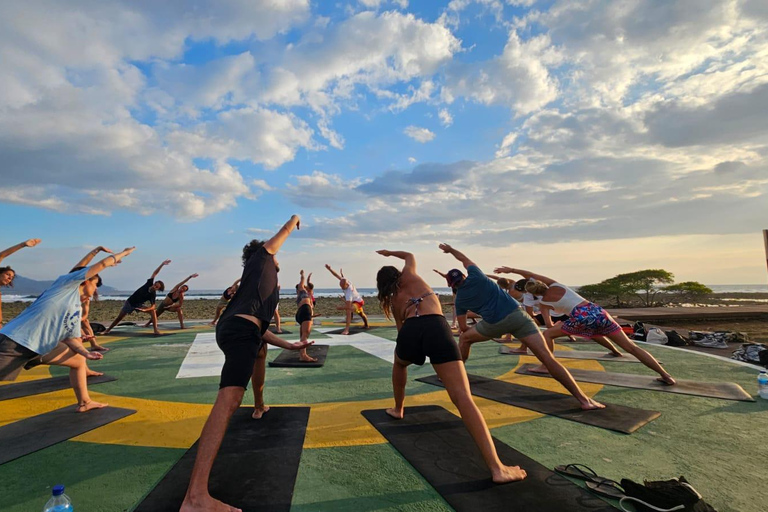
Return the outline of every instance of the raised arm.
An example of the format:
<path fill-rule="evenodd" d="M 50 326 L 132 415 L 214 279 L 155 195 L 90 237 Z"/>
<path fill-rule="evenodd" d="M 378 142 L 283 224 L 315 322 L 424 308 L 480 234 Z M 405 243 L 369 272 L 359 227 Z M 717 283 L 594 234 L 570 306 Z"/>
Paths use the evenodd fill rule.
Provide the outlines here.
<path fill-rule="evenodd" d="M 494 274 L 486 274 L 487 277 L 493 280 L 499 281 L 500 277 Z"/>
<path fill-rule="evenodd" d="M 311 279 L 312 273 L 310 272 L 307 277 L 307 279 L 306 284 L 308 288 L 311 284 Z"/>
<path fill-rule="evenodd" d="M 108 267 L 114 266 L 120 263 L 123 258 L 132 253 L 135 249 L 135 247 L 131 247 L 125 249 L 119 253 L 110 255 L 89 268 L 86 274 L 86 279 L 89 279 L 95 276 L 103 270 Z"/>
<path fill-rule="evenodd" d="M 165 266 L 171 263 L 171 260 L 164 260 L 158 267 L 151 275 L 151 278 L 153 281 L 162 269 Z"/>
<path fill-rule="evenodd" d="M 73 268 L 80 268 L 88 266 L 88 265 L 99 252 L 104 252 L 112 254 L 114 252 L 109 249 L 102 246 L 98 246 L 90 251 L 80 260 L 76 264 Z"/>
<path fill-rule="evenodd" d="M 231 286 L 232 287 L 236 286 L 240 283 L 241 279 L 242 278 L 238 278 Z"/>
<path fill-rule="evenodd" d="M 294 229 L 300 229 L 300 219 L 298 215 L 293 215 L 275 235 L 271 239 L 266 242 L 264 246 L 267 251 L 268 252 L 273 255 L 277 253 L 287 238 Z"/>
<path fill-rule="evenodd" d="M 0 263 L 5 257 L 9 256 L 23 248 L 28 247 L 34 247 L 42 241 L 39 239 L 30 239 L 22 242 L 0 252 Z"/>
<path fill-rule="evenodd" d="M 388 257 L 395 257 L 401 259 L 405 261 L 405 265 L 402 271 L 408 271 L 414 273 L 416 272 L 416 263 L 415 256 L 411 253 L 403 251 L 378 250 L 377 253 L 383 256 Z"/>
<path fill-rule="evenodd" d="M 329 264 L 326 264 L 325 267 L 331 274 L 339 280 L 343 279 L 343 276 L 333 270 Z"/>
<path fill-rule="evenodd" d="M 447 279 L 447 274 L 443 273 L 436 269 L 433 269 L 433 271 L 441 276 L 442 278 Z"/>
<path fill-rule="evenodd" d="M 306 290 L 306 283 L 304 269 L 300 270 L 300 281 L 298 287 L 299 290 Z"/>
<path fill-rule="evenodd" d="M 549 286 L 550 285 L 556 282 L 556 281 L 548 277 L 531 272 L 526 270 L 513 268 L 505 266 L 503 267 L 499 267 L 493 270 L 497 273 L 501 273 L 506 274 L 511 273 L 520 275 L 525 278 L 528 279 L 532 278 L 542 282 Z"/>
<path fill-rule="evenodd" d="M 465 268 L 476 264 L 469 259 L 469 258 L 448 244 L 439 244 L 439 248 L 444 252 L 452 255 L 463 264 Z"/>
<path fill-rule="evenodd" d="M 169 293 L 174 293 L 181 287 L 189 281 L 190 279 L 195 278 L 199 276 L 200 275 L 196 273 L 189 276 L 182 281 L 175 285 Z"/>

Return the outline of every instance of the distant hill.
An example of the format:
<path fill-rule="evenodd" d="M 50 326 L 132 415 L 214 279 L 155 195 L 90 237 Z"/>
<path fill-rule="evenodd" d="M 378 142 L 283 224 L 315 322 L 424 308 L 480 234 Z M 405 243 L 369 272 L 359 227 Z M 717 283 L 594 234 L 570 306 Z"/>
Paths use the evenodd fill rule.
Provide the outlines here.
<path fill-rule="evenodd" d="M 3 288 L 3 294 L 26 295 L 39 295 L 46 289 L 52 285 L 53 281 L 39 281 L 27 278 L 17 274 L 14 280 L 14 286 L 11 288 Z M 98 289 L 100 294 L 107 294 L 116 292 L 117 289 L 104 285 Z"/>

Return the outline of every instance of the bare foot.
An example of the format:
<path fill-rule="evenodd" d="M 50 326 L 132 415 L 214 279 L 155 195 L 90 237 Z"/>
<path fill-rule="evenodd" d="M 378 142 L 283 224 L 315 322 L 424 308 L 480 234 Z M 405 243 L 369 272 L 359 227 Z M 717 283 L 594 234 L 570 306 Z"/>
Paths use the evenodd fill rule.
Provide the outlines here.
<path fill-rule="evenodd" d="M 300 361 L 305 362 L 317 362 L 318 359 L 310 356 L 307 354 L 300 354 Z"/>
<path fill-rule="evenodd" d="M 343 335 L 350 335 L 350 332 L 348 331 L 343 331 L 343 332 L 339 334 Z"/>
<path fill-rule="evenodd" d="M 212 322 L 214 321 L 211 322 L 207 325 L 214 326 L 216 325 L 216 322 Z"/>
<path fill-rule="evenodd" d="M 532 373 L 548 374 L 549 370 L 543 364 L 536 367 L 529 369 L 528 371 Z"/>
<path fill-rule="evenodd" d="M 93 409 L 98 409 L 103 408 L 108 406 L 108 404 L 99 403 L 92 400 L 77 406 L 77 412 L 82 413 L 87 412 Z"/>
<path fill-rule="evenodd" d="M 180 512 L 242 512 L 242 510 L 228 505 L 218 500 L 216 500 L 209 495 L 203 497 L 198 499 L 193 499 L 188 496 L 187 495 L 180 509 Z"/>
<path fill-rule="evenodd" d="M 262 418 L 262 416 L 270 410 L 269 406 L 263 405 L 265 406 L 259 407 L 255 407 L 252 416 L 253 419 L 257 419 L 257 420 Z"/>
<path fill-rule="evenodd" d="M 154 336 L 163 336 L 164 334 L 158 331 L 154 331 Z"/>
<path fill-rule="evenodd" d="M 498 471 L 492 471 L 493 479 L 493 483 L 501 484 L 518 481 L 525 479 L 527 475 L 527 472 L 518 466 L 502 466 Z"/>
<path fill-rule="evenodd" d="M 607 356 L 618 357 L 623 357 L 623 354 L 620 352 L 610 352 L 606 354 Z"/>
<path fill-rule="evenodd" d="M 284 332 L 281 330 L 277 330 L 276 332 L 277 334 L 281 334 Z"/>
<path fill-rule="evenodd" d="M 398 410 L 394 408 L 389 408 L 384 412 L 390 416 L 396 419 L 402 419 L 404 415 L 403 409 L 399 410 Z"/>
<path fill-rule="evenodd" d="M 94 344 L 91 345 L 91 349 L 92 351 L 105 352 L 109 351 L 111 349 L 108 348 L 94 343 Z"/>
<path fill-rule="evenodd" d="M 662 384 L 671 385 L 675 385 L 676 381 L 671 375 L 667 374 L 666 376 L 663 376 L 656 379 L 658 381 L 664 383 Z"/>
<path fill-rule="evenodd" d="M 527 348 L 519 348 L 515 349 L 509 349 L 509 352 L 507 353 L 514 354 L 528 354 L 528 352 Z"/>
<path fill-rule="evenodd" d="M 586 410 L 592 410 L 603 409 L 607 406 L 590 398 L 588 398 L 586 403 L 581 403 L 581 409 Z"/>
<path fill-rule="evenodd" d="M 91 370 L 89 367 L 86 371 L 86 375 L 87 377 L 96 376 L 100 376 L 104 375 L 104 373 Z"/>

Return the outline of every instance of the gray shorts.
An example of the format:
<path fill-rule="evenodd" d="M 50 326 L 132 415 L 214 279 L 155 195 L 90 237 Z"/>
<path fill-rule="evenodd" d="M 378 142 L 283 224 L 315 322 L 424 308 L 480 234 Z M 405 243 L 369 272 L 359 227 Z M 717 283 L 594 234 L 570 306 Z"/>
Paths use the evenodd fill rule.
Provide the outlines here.
<path fill-rule="evenodd" d="M 0 333 L 0 381 L 15 381 L 24 366 L 36 366 L 41 363 L 42 356 L 21 345 L 4 335 Z"/>
<path fill-rule="evenodd" d="M 498 322 L 492 324 L 482 319 L 475 327 L 478 333 L 488 338 L 496 338 L 511 333 L 515 338 L 520 339 L 540 332 L 535 322 L 521 307 L 514 311 Z"/>
<path fill-rule="evenodd" d="M 126 300 L 123 305 L 120 312 L 121 314 L 126 315 L 133 313 L 135 311 L 135 307 L 132 305 Z"/>

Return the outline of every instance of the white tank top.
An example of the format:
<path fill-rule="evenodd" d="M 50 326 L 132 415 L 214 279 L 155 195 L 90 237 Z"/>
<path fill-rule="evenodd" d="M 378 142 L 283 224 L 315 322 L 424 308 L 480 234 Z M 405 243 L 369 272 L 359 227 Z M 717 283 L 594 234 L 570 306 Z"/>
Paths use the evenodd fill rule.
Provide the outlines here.
<path fill-rule="evenodd" d="M 541 304 L 543 304 L 552 307 L 555 313 L 562 315 L 570 315 L 571 311 L 579 304 L 586 301 L 585 299 L 569 288 L 559 283 L 554 283 L 549 287 L 559 287 L 565 290 L 565 292 L 562 298 L 555 302 L 549 302 L 541 299 Z"/>

